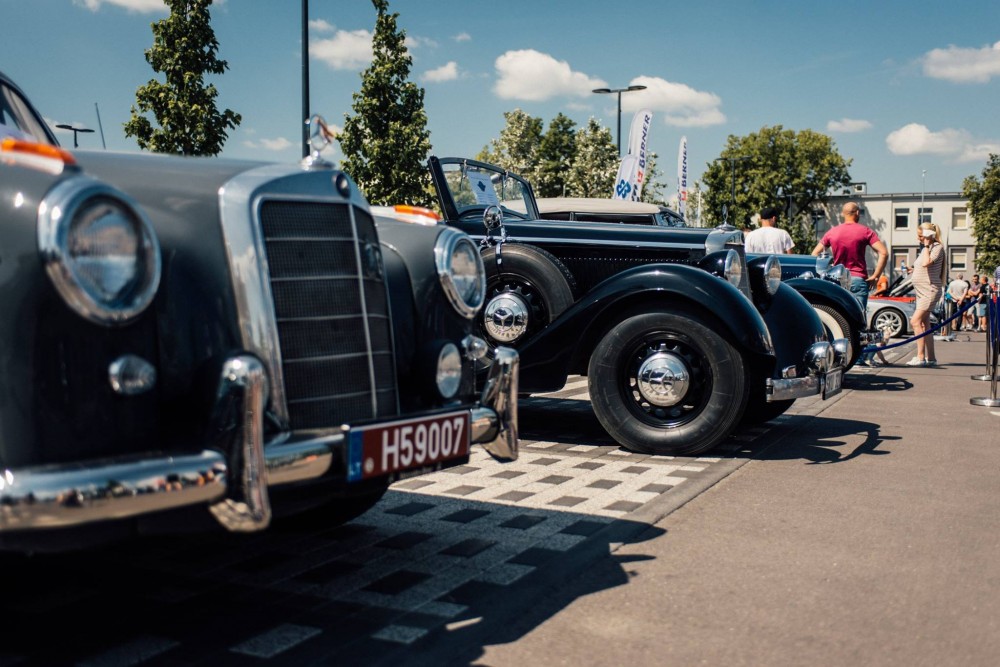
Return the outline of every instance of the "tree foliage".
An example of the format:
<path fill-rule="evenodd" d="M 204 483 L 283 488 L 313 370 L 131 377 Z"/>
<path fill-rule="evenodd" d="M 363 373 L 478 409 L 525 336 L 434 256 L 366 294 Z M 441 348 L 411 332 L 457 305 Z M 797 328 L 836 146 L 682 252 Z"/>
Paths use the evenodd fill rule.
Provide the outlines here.
<path fill-rule="evenodd" d="M 810 213 L 814 204 L 825 204 L 829 193 L 851 181 L 848 170 L 851 161 L 840 156 L 831 137 L 809 130 L 796 132 L 777 125 L 743 137 L 729 136 L 725 148 L 718 159 L 708 164 L 702 178 L 706 191 L 703 198 L 703 216 L 721 221 L 723 217 L 723 205 L 728 206 L 728 223 L 743 228 L 748 227 L 753 216 L 766 206 L 777 206 L 787 214 L 779 220 L 779 226 L 788 230 L 796 244 L 795 252 L 809 252 L 812 248 L 812 224 Z M 791 203 L 792 221 L 786 218 Z M 735 167 L 735 198 L 732 192 Z"/>
<path fill-rule="evenodd" d="M 610 129 L 603 127 L 595 118 L 590 118 L 586 126 L 578 130 L 576 137 L 576 156 L 570 168 L 567 191 L 567 196 L 584 197 L 611 198 L 620 161 L 617 146 L 613 140 Z"/>
<path fill-rule="evenodd" d="M 533 182 L 538 160 L 537 156 L 543 135 L 543 122 L 541 118 L 533 117 L 520 109 L 504 112 L 505 124 L 498 138 L 494 139 L 477 155 L 477 159 L 494 164 L 524 177 Z"/>
<path fill-rule="evenodd" d="M 667 196 L 665 192 L 667 185 L 664 181 L 660 180 L 662 173 L 658 167 L 658 154 L 654 152 L 648 152 L 647 155 L 645 177 L 640 198 L 640 201 L 658 205 L 667 205 Z"/>
<path fill-rule="evenodd" d="M 982 171 L 980 180 L 973 176 L 968 176 L 963 183 L 963 196 L 968 199 L 969 211 L 973 221 L 973 233 L 976 239 L 976 267 L 979 272 L 991 275 L 1000 265 L 1000 154 L 990 154 L 986 166 Z"/>
<path fill-rule="evenodd" d="M 567 194 L 569 168 L 575 159 L 576 151 L 576 143 L 575 122 L 560 112 L 550 123 L 539 144 L 536 158 L 535 177 L 532 184 L 537 195 L 543 197 L 558 197 Z"/>
<path fill-rule="evenodd" d="M 131 106 L 131 119 L 123 125 L 126 136 L 134 136 L 140 148 L 156 152 L 189 155 L 217 155 L 228 136 L 227 129 L 234 129 L 241 123 L 241 115 L 228 109 L 220 113 L 216 106 L 217 91 L 214 85 L 204 83 L 206 74 L 222 74 L 228 67 L 227 61 L 216 58 L 219 45 L 211 26 L 209 10 L 212 0 L 163 0 L 171 12 L 168 17 L 151 24 L 154 40 L 153 46 L 145 51 L 145 58 L 155 72 L 165 75 L 165 83 L 153 79 L 136 90 L 136 105 Z M 146 114 L 152 114 L 158 127 L 154 127 Z"/>
<path fill-rule="evenodd" d="M 354 115 L 345 114 L 345 126 L 338 139 L 345 157 L 341 166 L 358 183 L 371 204 L 391 205 L 403 203 L 428 206 L 432 205 L 429 176 L 424 163 L 431 150 L 424 101 L 424 90 L 408 80 L 413 60 L 405 47 L 405 31 L 397 28 L 398 13 L 388 13 L 388 0 L 372 0 L 377 16 L 372 42 L 373 60 L 370 66 L 361 73 L 362 88 L 352 96 Z"/>

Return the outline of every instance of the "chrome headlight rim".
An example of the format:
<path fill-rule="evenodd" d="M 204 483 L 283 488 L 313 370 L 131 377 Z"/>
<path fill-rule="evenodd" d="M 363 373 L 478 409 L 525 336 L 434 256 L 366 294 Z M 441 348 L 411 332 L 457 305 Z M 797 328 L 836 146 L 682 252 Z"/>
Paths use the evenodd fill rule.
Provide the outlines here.
<path fill-rule="evenodd" d="M 829 280 L 838 284 L 845 289 L 850 290 L 850 285 L 851 277 L 850 273 L 845 266 L 841 264 L 837 264 L 821 275 L 823 278 Z"/>
<path fill-rule="evenodd" d="M 727 251 L 723 269 L 723 277 L 734 287 L 739 289 L 742 278 L 743 268 L 739 253 L 735 250 L 731 249 Z"/>
<path fill-rule="evenodd" d="M 782 281 L 782 268 L 780 260 L 776 255 L 770 255 L 766 260 L 764 266 L 764 285 L 767 292 L 770 296 L 774 296 L 777 292 Z"/>
<path fill-rule="evenodd" d="M 450 227 L 445 227 L 437 239 L 434 250 L 436 267 L 441 285 L 452 307 L 465 319 L 474 319 L 484 304 L 486 291 L 486 281 L 485 268 L 477 246 L 465 233 Z M 466 247 L 476 266 L 475 291 L 468 300 L 463 296 L 455 278 L 453 257 L 462 247 Z"/>
<path fill-rule="evenodd" d="M 57 291 L 71 309 L 87 320 L 97 324 L 110 326 L 127 324 L 143 313 L 151 304 L 158 289 L 162 271 L 160 247 L 148 217 L 132 199 L 115 188 L 87 176 L 79 176 L 64 181 L 51 190 L 39 204 L 37 228 L 39 251 L 45 269 Z M 124 217 L 134 223 L 137 240 L 136 258 L 142 272 L 132 279 L 127 298 L 117 303 L 107 303 L 91 292 L 75 268 L 68 247 L 69 236 L 76 216 L 85 206 L 96 201 L 107 201 L 119 207 Z"/>

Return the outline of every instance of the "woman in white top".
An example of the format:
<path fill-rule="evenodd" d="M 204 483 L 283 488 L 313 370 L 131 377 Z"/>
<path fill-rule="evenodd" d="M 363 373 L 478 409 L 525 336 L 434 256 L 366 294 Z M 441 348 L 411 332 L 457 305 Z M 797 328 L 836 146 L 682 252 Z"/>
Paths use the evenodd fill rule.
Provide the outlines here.
<path fill-rule="evenodd" d="M 912 269 L 912 282 L 916 295 L 915 311 L 910 320 L 916 335 L 924 333 L 930 329 L 930 312 L 940 299 L 943 287 L 944 258 L 943 247 L 938 240 L 940 232 L 936 224 L 924 222 L 918 229 L 918 238 L 922 248 Z M 917 338 L 917 355 L 905 365 L 912 366 L 932 366 L 936 364 L 933 335 Z"/>

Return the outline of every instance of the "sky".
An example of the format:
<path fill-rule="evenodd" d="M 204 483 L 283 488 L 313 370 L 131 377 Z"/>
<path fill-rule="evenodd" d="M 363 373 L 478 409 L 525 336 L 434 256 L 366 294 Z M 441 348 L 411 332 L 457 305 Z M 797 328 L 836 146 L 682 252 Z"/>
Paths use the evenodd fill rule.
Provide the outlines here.
<path fill-rule="evenodd" d="M 591 93 L 593 88 L 647 85 L 647 90 L 622 95 L 623 146 L 634 111 L 644 107 L 654 112 L 648 148 L 657 153 L 667 193 L 677 190 L 676 157 L 681 136 L 687 137 L 689 180 L 692 184 L 723 149 L 729 135 L 743 136 L 769 126 L 827 133 L 850 164 L 852 181 L 867 183 L 869 193 L 957 192 L 968 175 L 980 175 L 990 152 L 1000 153 L 1000 2 L 990 0 L 929 3 L 869 0 L 819 3 L 800 0 L 670 0 L 637 4 L 614 2 L 514 0 L 491 4 L 469 0 L 388 0 L 413 56 L 411 79 L 423 88 L 434 155 L 472 157 L 503 129 L 503 112 L 518 108 L 548 124 L 560 111 L 582 127 L 592 116 L 617 135 L 616 97 Z M 156 76 L 142 55 L 152 44 L 151 23 L 168 15 L 161 0 L 0 0 L 0 69 L 18 83 L 49 123 L 102 129 L 108 150 L 136 151 L 138 146 L 122 132 L 138 87 Z M 242 114 L 242 124 L 228 136 L 223 156 L 291 163 L 301 157 L 301 1 L 295 0 L 218 0 L 212 7 L 212 22 L 228 72 L 208 79 L 218 87 L 217 105 Z M 310 106 L 335 126 L 342 126 L 370 58 L 375 12 L 370 0 L 309 0 Z M 100 131 L 79 136 L 80 148 L 102 148 Z M 72 146 L 72 134 L 57 130 L 62 145 Z M 331 159 L 343 158 L 335 145 Z"/>

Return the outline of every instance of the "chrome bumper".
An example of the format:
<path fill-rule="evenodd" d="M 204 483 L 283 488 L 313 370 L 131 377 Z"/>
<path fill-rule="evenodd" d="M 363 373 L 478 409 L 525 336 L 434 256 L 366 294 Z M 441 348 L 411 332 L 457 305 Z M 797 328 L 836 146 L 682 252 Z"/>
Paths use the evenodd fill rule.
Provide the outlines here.
<path fill-rule="evenodd" d="M 87 462 L 0 471 L 0 532 L 71 527 L 99 521 L 113 520 L 204 504 L 226 529 L 240 533 L 265 529 L 272 518 L 268 487 L 320 478 L 330 471 L 335 451 L 347 447 L 349 427 L 319 434 L 284 433 L 265 442 L 263 420 L 267 394 L 267 378 L 262 362 L 247 354 L 228 360 L 223 369 L 213 415 L 213 441 L 202 451 L 185 455 L 150 457 L 137 456 Z M 470 409 L 471 440 L 502 461 L 516 459 L 518 454 L 517 384 L 519 359 L 515 350 L 500 347 L 477 406 Z"/>
<path fill-rule="evenodd" d="M 783 370 L 781 379 L 771 378 L 766 379 L 766 402 L 789 400 L 822 394 L 826 397 L 826 389 L 828 385 L 828 375 L 832 373 L 842 373 L 847 361 L 845 357 L 849 342 L 845 339 L 835 339 L 833 343 L 821 342 L 813 344 L 805 356 L 804 365 L 808 370 L 805 376 L 797 378 L 795 366 Z"/>

